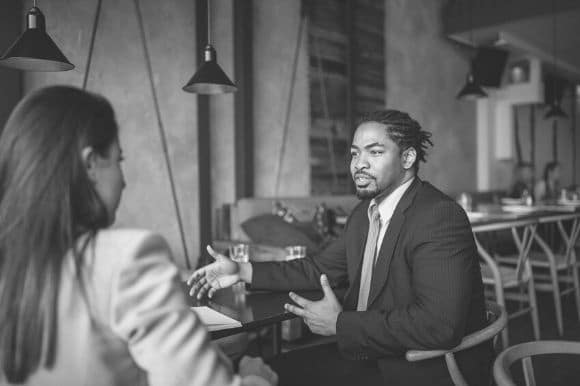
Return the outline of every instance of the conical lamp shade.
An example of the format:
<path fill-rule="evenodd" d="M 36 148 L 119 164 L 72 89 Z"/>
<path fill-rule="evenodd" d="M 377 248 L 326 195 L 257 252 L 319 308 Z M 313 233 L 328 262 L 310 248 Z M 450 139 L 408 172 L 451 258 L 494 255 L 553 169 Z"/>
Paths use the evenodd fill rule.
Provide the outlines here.
<path fill-rule="evenodd" d="M 73 69 L 74 67 L 63 54 L 54 42 L 45 31 L 45 23 L 44 14 L 36 7 L 32 7 L 27 14 L 27 28 L 16 41 L 4 54 L 0 59 L 0 65 L 12 68 L 29 71 L 64 71 Z"/>
<path fill-rule="evenodd" d="M 487 97 L 487 93 L 483 90 L 475 80 L 471 71 L 467 76 L 466 80 L 466 84 L 464 86 L 459 92 L 456 97 L 457 99 L 468 100 L 474 100 Z"/>
<path fill-rule="evenodd" d="M 204 94 L 214 94 L 229 93 L 237 91 L 237 87 L 232 82 L 220 67 L 217 62 L 215 49 L 211 45 L 207 45 L 204 50 L 204 61 L 198 70 L 183 88 L 184 91 L 193 93 Z"/>
<path fill-rule="evenodd" d="M 564 119 L 568 118 L 567 114 L 562 110 L 559 104 L 560 103 L 555 102 L 551 104 L 549 109 L 546 113 L 544 117 L 545 119 L 560 118 L 564 118 Z"/>

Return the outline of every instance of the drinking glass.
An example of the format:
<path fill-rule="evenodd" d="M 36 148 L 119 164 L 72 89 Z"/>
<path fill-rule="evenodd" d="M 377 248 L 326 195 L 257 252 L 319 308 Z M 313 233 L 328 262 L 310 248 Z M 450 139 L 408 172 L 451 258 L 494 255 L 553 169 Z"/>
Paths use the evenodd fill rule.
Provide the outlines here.
<path fill-rule="evenodd" d="M 249 262 L 249 245 L 241 243 L 229 246 L 229 255 L 231 259 L 232 260 L 236 262 Z"/>
<path fill-rule="evenodd" d="M 295 245 L 293 246 L 288 246 L 285 248 L 286 254 L 286 260 L 292 260 L 300 258 L 304 258 L 306 255 L 306 246 L 299 245 Z"/>
<path fill-rule="evenodd" d="M 241 243 L 237 244 L 229 246 L 229 255 L 231 260 L 240 263 L 245 263 L 249 262 L 249 245 Z M 245 283 L 239 282 L 233 285 L 233 290 L 236 297 L 245 294 Z"/>

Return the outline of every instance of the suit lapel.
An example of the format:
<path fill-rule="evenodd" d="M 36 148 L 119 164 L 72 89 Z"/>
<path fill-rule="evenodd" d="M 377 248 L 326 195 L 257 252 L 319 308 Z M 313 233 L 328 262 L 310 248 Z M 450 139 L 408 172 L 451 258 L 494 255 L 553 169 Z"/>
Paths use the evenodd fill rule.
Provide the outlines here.
<path fill-rule="evenodd" d="M 412 202 L 419 187 L 422 183 L 417 176 L 399 202 L 394 212 L 387 229 L 378 254 L 376 264 L 373 270 L 368 305 L 370 307 L 379 294 L 386 283 L 389 273 L 389 269 L 401 230 L 405 221 L 405 212 Z"/>
<path fill-rule="evenodd" d="M 356 251 L 354 255 L 354 260 L 352 266 L 356 267 L 353 273 L 353 277 L 358 277 L 360 280 L 360 273 L 362 262 L 364 257 L 364 253 L 367 236 L 369 228 L 369 224 L 367 212 L 368 212 L 368 203 L 365 207 L 365 214 L 364 219 L 361 219 L 357 234 L 355 241 L 357 246 Z"/>

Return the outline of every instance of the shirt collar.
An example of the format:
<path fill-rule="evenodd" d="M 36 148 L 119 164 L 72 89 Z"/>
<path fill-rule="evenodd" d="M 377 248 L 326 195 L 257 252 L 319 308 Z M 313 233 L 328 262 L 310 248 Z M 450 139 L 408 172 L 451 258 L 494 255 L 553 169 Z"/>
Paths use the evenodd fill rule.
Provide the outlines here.
<path fill-rule="evenodd" d="M 384 224 L 391 219 L 397 205 L 408 188 L 412 183 L 416 177 L 414 177 L 409 180 L 403 184 L 398 187 L 392 192 L 378 203 L 378 209 L 380 216 L 381 224 Z M 377 204 L 376 200 L 373 198 L 371 202 L 369 207 Z"/>

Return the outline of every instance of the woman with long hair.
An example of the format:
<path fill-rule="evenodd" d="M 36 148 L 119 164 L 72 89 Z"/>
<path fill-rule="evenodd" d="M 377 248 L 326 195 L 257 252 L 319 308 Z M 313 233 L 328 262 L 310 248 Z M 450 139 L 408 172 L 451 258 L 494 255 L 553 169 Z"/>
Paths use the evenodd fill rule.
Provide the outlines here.
<path fill-rule="evenodd" d="M 535 184 L 534 195 L 537 200 L 550 200 L 557 199 L 559 194 L 560 186 L 560 164 L 556 161 L 550 161 L 545 165 L 543 173 L 543 178 Z"/>
<path fill-rule="evenodd" d="M 234 374 L 230 362 L 211 342 L 206 329 L 188 306 L 180 287 L 178 270 L 170 261 L 170 251 L 163 238 L 148 231 L 133 229 L 106 230 L 113 222 L 125 183 L 121 167 L 122 153 L 118 139 L 118 129 L 112 107 L 104 98 L 72 87 L 58 86 L 41 89 L 30 94 L 18 104 L 7 121 L 0 139 L 0 384 L 59 385 L 194 385 L 275 384 L 277 376 L 258 359 L 242 359 L 239 375 Z"/>

